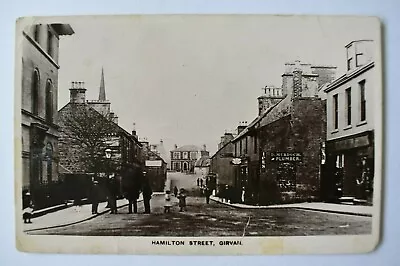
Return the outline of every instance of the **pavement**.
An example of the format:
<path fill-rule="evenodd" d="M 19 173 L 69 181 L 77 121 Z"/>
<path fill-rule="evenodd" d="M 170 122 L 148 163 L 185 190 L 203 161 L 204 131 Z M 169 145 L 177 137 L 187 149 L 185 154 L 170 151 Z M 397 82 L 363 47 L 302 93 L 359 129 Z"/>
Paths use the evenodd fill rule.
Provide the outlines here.
<path fill-rule="evenodd" d="M 246 209 L 267 209 L 286 208 L 290 208 L 306 210 L 312 211 L 327 212 L 332 213 L 354 215 L 372 217 L 373 210 L 373 206 L 354 205 L 340 204 L 317 202 L 309 202 L 288 204 L 263 206 L 249 205 L 237 203 L 231 203 L 224 201 L 220 198 L 215 196 L 211 196 L 210 199 L 216 202 L 227 205 L 232 207 Z"/>
<path fill-rule="evenodd" d="M 60 227 L 77 224 L 85 221 L 90 220 L 100 215 L 110 212 L 110 208 L 106 208 L 108 202 L 99 203 L 98 210 L 98 214 L 92 214 L 91 209 L 91 204 L 87 204 L 79 206 L 69 204 L 66 208 L 61 209 L 55 208 L 56 211 L 50 212 L 44 215 L 39 216 L 31 219 L 32 223 L 28 224 L 23 223 L 23 231 L 28 232 L 38 230 L 48 229 Z M 124 199 L 119 199 L 121 200 L 117 200 L 117 208 L 121 208 L 128 205 L 128 200 Z M 143 201 L 142 195 L 139 196 L 138 202 Z M 163 194 L 163 192 L 156 192 L 152 195 Z M 41 212 L 42 210 L 36 211 Z"/>

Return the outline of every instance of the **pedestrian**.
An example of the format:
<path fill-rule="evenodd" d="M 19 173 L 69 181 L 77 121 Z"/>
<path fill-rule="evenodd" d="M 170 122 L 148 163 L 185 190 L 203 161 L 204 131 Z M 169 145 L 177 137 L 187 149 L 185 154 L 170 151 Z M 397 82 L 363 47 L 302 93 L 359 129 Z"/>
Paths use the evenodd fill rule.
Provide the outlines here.
<path fill-rule="evenodd" d="M 117 200 L 118 188 L 116 178 L 113 176 L 111 176 L 108 181 L 109 197 L 109 205 L 111 210 L 110 213 L 113 214 L 117 214 Z"/>
<path fill-rule="evenodd" d="M 143 177 L 144 175 L 143 181 L 144 179 L 143 193 L 143 198 L 145 210 L 145 213 L 149 214 L 150 212 L 150 202 L 152 194 L 152 190 L 148 180 L 147 180 L 146 176 L 146 172 L 143 172 Z"/>
<path fill-rule="evenodd" d="M 137 201 L 139 197 L 140 193 L 140 178 L 133 169 L 129 168 L 127 168 L 124 173 L 122 181 L 123 181 L 123 189 L 125 198 L 128 200 L 128 214 L 137 213 Z"/>
<path fill-rule="evenodd" d="M 209 204 L 210 197 L 211 193 L 211 189 L 208 187 L 206 187 L 205 190 L 206 204 Z"/>
<path fill-rule="evenodd" d="M 172 204 L 170 192 L 171 191 L 167 190 L 165 196 L 164 212 L 164 213 L 168 213 L 166 212 L 170 213 L 170 209 L 172 206 Z"/>
<path fill-rule="evenodd" d="M 98 214 L 98 204 L 99 206 L 100 197 L 101 193 L 100 188 L 98 181 L 94 181 L 90 196 L 92 204 L 92 214 Z"/>
<path fill-rule="evenodd" d="M 201 178 L 197 178 L 197 186 L 199 186 L 200 179 L 199 181 L 199 179 Z"/>
<path fill-rule="evenodd" d="M 186 211 L 186 194 L 184 188 L 182 188 L 181 187 L 180 192 L 178 196 L 179 202 L 180 212 L 185 211 Z"/>
<path fill-rule="evenodd" d="M 178 193 L 178 189 L 175 185 L 174 190 L 174 196 L 177 197 Z"/>
<path fill-rule="evenodd" d="M 33 209 L 34 207 L 32 202 L 31 195 L 29 191 L 28 191 L 23 194 L 23 217 L 24 223 L 32 223 L 31 220 L 31 219 L 33 215 Z"/>
<path fill-rule="evenodd" d="M 200 187 L 203 187 L 203 179 L 200 179 Z"/>

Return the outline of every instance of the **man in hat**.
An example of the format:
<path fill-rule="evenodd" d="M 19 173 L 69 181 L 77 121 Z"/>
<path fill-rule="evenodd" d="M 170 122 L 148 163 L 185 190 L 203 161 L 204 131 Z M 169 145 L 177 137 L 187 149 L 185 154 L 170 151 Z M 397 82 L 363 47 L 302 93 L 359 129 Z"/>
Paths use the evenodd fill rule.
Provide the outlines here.
<path fill-rule="evenodd" d="M 98 207 L 101 194 L 100 187 L 98 181 L 94 181 L 91 193 L 92 210 L 92 214 L 97 214 L 98 212 Z"/>
<path fill-rule="evenodd" d="M 23 217 L 24 223 L 32 223 L 31 220 L 33 213 L 33 206 L 31 198 L 31 195 L 29 191 L 28 191 L 23 194 Z"/>
<path fill-rule="evenodd" d="M 143 171 L 143 183 L 144 181 L 143 188 L 143 193 L 142 191 L 144 204 L 145 209 L 145 213 L 149 214 L 150 212 L 150 202 L 152 194 L 152 190 L 148 179 L 146 175 L 147 174 L 146 171 Z"/>

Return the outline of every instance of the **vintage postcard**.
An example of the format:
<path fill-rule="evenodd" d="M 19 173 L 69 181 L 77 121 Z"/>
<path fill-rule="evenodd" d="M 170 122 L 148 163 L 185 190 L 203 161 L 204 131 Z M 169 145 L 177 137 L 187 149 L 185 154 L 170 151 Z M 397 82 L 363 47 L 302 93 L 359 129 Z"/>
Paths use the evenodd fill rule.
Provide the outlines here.
<path fill-rule="evenodd" d="M 362 253 L 373 251 L 379 242 L 381 218 L 383 84 L 382 80 L 381 23 L 376 17 L 338 16 L 206 15 L 123 15 L 114 16 L 25 17 L 16 21 L 15 128 L 15 170 L 16 242 L 18 250 L 26 252 L 73 253 L 208 255 Z"/>

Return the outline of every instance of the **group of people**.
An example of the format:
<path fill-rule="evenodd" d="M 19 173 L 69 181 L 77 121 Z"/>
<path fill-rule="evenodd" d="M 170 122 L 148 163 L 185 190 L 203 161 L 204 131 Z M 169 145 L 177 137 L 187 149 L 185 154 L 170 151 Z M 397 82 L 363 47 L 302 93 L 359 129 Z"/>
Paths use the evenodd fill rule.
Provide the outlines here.
<path fill-rule="evenodd" d="M 140 182 L 138 182 L 137 179 L 129 179 L 131 180 L 137 180 L 125 185 L 123 189 L 123 193 L 124 197 L 128 200 L 128 213 L 137 213 L 137 202 L 142 192 L 145 211 L 146 215 L 150 213 L 150 201 L 153 193 L 149 182 L 146 176 L 145 170 L 142 174 L 142 178 Z M 111 214 L 117 214 L 117 199 L 119 194 L 120 194 L 118 182 L 115 177 L 110 177 L 107 181 L 106 185 L 108 194 L 107 195 L 107 201 L 108 203 L 106 207 L 110 208 Z M 91 195 L 92 209 L 92 214 L 98 214 L 98 206 L 101 199 L 101 194 L 102 192 L 98 181 L 94 181 Z"/>
<path fill-rule="evenodd" d="M 178 205 L 180 209 L 179 211 L 181 212 L 186 211 L 186 199 L 187 195 L 185 189 L 183 188 L 180 189 L 178 194 L 178 189 L 175 185 L 173 192 L 175 197 L 179 200 L 179 204 Z M 170 213 L 171 207 L 174 205 L 172 204 L 171 191 L 169 190 L 167 190 L 165 195 L 164 212 L 165 213 Z"/>

